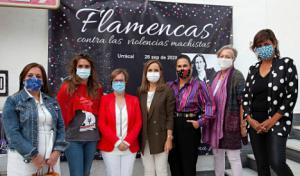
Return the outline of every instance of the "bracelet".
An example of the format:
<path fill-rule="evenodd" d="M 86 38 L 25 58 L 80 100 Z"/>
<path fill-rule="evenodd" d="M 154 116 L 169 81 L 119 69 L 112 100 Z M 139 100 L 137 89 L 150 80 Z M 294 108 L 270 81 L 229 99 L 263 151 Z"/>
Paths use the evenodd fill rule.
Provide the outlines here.
<path fill-rule="evenodd" d="M 167 138 L 171 138 L 169 139 L 173 140 L 173 135 L 167 135 Z"/>

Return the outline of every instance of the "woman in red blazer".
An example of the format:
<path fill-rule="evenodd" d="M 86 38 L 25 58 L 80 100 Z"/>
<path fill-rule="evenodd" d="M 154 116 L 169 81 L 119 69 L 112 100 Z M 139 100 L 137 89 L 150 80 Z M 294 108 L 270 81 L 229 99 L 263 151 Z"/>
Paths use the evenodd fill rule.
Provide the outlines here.
<path fill-rule="evenodd" d="M 100 129 L 102 136 L 98 144 L 98 148 L 101 152 L 103 157 L 106 168 L 107 174 L 109 176 L 131 176 L 135 159 L 136 154 L 139 150 L 138 137 L 141 128 L 142 120 L 139 102 L 137 97 L 130 95 L 126 94 L 125 91 L 126 84 L 128 81 L 128 74 L 126 70 L 122 69 L 115 69 L 111 75 L 113 93 L 103 96 L 101 100 L 101 104 L 99 114 L 98 128 Z"/>

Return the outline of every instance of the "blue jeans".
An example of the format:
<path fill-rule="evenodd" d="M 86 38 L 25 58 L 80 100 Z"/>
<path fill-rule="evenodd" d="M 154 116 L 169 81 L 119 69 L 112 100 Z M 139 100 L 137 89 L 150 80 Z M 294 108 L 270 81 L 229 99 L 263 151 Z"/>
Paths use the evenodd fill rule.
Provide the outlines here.
<path fill-rule="evenodd" d="M 70 176 L 89 176 L 94 156 L 96 149 L 97 141 L 71 141 L 69 146 L 65 152 L 69 166 Z"/>

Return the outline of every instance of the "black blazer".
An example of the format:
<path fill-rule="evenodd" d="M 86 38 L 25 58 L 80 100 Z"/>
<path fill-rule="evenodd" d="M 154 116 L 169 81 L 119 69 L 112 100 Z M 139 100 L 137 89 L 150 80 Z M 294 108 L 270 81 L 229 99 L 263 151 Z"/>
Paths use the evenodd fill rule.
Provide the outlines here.
<path fill-rule="evenodd" d="M 277 112 L 283 115 L 281 119 L 271 128 L 271 132 L 280 136 L 286 136 L 290 133 L 293 117 L 293 110 L 295 106 L 297 100 L 298 88 L 298 80 L 297 71 L 292 59 L 286 57 L 284 58 L 277 58 L 273 59 L 272 66 L 268 82 L 268 111 L 269 119 Z M 243 99 L 244 117 L 252 114 L 252 102 L 253 94 L 252 89 L 255 82 L 256 75 L 259 74 L 259 68 L 261 64 L 261 61 L 250 67 L 248 75 L 246 80 L 246 84 Z"/>

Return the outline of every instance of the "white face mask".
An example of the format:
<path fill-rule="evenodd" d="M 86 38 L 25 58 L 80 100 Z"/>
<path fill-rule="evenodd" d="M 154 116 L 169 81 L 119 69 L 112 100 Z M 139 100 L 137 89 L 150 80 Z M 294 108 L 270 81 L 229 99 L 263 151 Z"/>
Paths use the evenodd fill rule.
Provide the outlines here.
<path fill-rule="evenodd" d="M 160 78 L 160 72 L 147 72 L 146 76 L 148 81 L 152 83 L 156 83 Z"/>
<path fill-rule="evenodd" d="M 218 62 L 221 68 L 221 70 L 225 70 L 229 68 L 233 65 L 233 59 L 222 58 L 218 58 Z"/>

